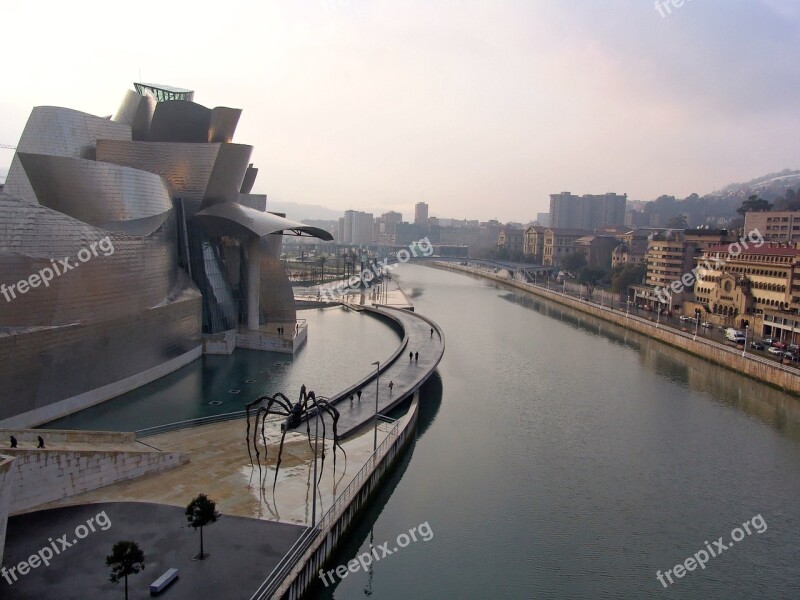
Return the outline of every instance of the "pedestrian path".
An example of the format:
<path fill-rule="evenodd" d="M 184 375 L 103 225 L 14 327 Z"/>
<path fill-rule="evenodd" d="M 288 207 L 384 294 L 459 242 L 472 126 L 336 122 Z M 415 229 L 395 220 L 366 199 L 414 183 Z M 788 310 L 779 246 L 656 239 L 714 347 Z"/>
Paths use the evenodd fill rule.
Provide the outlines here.
<path fill-rule="evenodd" d="M 411 396 L 435 371 L 444 353 L 445 341 L 443 331 L 432 321 L 411 311 L 380 305 L 371 306 L 349 304 L 351 308 L 373 312 L 395 320 L 404 329 L 405 337 L 399 349 L 388 363 L 380 365 L 380 375 L 361 382 L 357 389 L 350 388 L 332 399 L 340 413 L 339 435 L 345 438 L 375 418 L 377 395 L 378 414 L 385 414 L 402 401 Z M 362 392 L 360 401 L 357 394 L 358 389 Z M 354 400 L 351 405 L 350 398 L 351 394 Z"/>

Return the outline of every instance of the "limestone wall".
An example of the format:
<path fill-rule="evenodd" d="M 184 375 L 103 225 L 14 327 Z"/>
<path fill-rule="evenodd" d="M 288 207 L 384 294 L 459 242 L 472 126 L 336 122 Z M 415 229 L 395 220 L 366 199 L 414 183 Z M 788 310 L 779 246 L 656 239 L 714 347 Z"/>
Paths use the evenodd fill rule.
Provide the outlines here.
<path fill-rule="evenodd" d="M 26 512 L 42 504 L 122 481 L 161 471 L 187 463 L 189 459 L 188 454 L 151 451 L 77 450 L 40 450 L 10 449 L 4 452 L 15 458 L 1 487 L 9 494 L 9 511 L 11 515 Z"/>

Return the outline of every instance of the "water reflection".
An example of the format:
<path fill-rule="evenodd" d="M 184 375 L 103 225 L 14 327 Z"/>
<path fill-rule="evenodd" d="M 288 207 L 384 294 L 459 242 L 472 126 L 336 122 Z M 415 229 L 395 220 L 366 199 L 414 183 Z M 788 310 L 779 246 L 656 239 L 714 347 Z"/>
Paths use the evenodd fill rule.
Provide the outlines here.
<path fill-rule="evenodd" d="M 503 300 L 514 303 L 554 319 L 558 319 L 573 328 L 595 336 L 601 336 L 615 345 L 628 347 L 638 354 L 640 364 L 647 369 L 671 380 L 679 383 L 696 392 L 708 395 L 718 402 L 737 409 L 754 417 L 790 438 L 800 441 L 800 399 L 759 382 L 631 330 L 554 302 L 517 291 L 509 291 L 498 296 Z"/>

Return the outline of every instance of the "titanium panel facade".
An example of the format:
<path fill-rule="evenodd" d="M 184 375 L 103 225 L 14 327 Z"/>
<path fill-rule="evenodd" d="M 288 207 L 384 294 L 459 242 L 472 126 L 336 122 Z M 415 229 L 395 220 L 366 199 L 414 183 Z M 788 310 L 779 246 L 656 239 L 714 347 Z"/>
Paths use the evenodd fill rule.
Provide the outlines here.
<path fill-rule="evenodd" d="M 282 232 L 332 239 L 328 232 L 265 212 L 266 196 L 250 194 L 257 171 L 249 162 L 253 147 L 231 142 L 241 111 L 221 106 L 211 110 L 192 102 L 193 91 L 150 84 L 137 84 L 138 93 L 129 91 L 112 120 L 54 106 L 34 108 L 18 145 L 4 191 L 0 192 L 0 366 L 0 418 L 34 425 L 60 411 L 73 411 L 144 383 L 141 378 L 160 376 L 199 355 L 202 334 L 295 320 L 293 292 L 279 259 Z"/>
<path fill-rule="evenodd" d="M 166 183 L 160 176 L 132 168 L 82 159 L 35 154 L 17 153 L 40 204 L 89 224 L 115 231 L 114 224 L 119 222 L 134 221 L 145 223 L 144 219 L 169 212 L 172 208 L 170 192 Z M 126 233 L 144 235 L 152 233 L 154 229 L 137 231 L 128 226 Z"/>
<path fill-rule="evenodd" d="M 95 160 L 95 147 L 98 139 L 131 140 L 131 128 L 127 125 L 85 113 L 65 108 L 46 106 L 33 108 L 17 146 L 17 153 L 43 154 Z M 37 200 L 17 155 L 14 156 L 7 177 L 4 192 L 32 203 Z"/>

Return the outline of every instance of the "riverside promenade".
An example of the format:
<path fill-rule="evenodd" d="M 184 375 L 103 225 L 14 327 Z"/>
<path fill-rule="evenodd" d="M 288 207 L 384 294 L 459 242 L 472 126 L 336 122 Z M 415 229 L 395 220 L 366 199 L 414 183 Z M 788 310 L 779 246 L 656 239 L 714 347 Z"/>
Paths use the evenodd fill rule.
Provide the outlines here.
<path fill-rule="evenodd" d="M 369 303 L 369 294 L 357 295 L 344 304 L 348 310 L 367 312 L 391 321 L 403 330 L 402 340 L 389 358 L 381 362 L 379 380 L 375 372 L 332 397 L 339 411 L 347 458 L 340 454 L 334 470 L 331 440 L 321 440 L 319 451 L 325 455 L 324 472 L 320 461 L 319 484 L 315 486 L 314 455 L 304 427 L 287 433 L 283 461 L 274 490 L 272 485 L 282 418 L 270 418 L 267 428 L 269 452 L 258 469 L 251 464 L 246 447 L 244 413 L 219 415 L 164 426 L 136 436 L 137 442 L 158 451 L 182 452 L 191 460 L 169 471 L 106 486 L 41 505 L 28 515 L 16 515 L 9 523 L 8 556 L 15 562 L 24 560 L 39 541 L 62 531 L 71 531 L 78 522 L 105 509 L 114 527 L 106 534 L 88 538 L 72 556 L 80 569 L 79 576 L 69 562 L 53 563 L 46 577 L 26 577 L 7 589 L 10 600 L 49 597 L 79 600 L 86 597 L 105 597 L 115 592 L 101 559 L 109 551 L 112 535 L 140 541 L 148 557 L 148 572 L 136 578 L 131 598 L 145 598 L 148 584 L 167 567 L 179 567 L 183 576 L 167 592 L 175 600 L 203 597 L 238 598 L 298 598 L 313 579 L 403 451 L 414 440 L 418 415 L 419 387 L 432 375 L 442 357 L 445 344 L 443 332 L 434 322 L 409 310 Z M 185 525 L 182 508 L 200 491 L 214 499 L 224 517 L 205 534 L 214 558 L 206 564 L 191 561 L 197 538 Z M 377 401 L 378 413 L 386 413 L 406 399 L 410 401 L 408 411 L 396 420 L 383 417 L 377 421 L 377 448 L 372 427 Z M 31 539 L 31 523 L 43 523 Z M 419 352 L 418 361 L 408 360 L 410 351 Z M 355 393 L 362 390 L 360 403 Z"/>
<path fill-rule="evenodd" d="M 377 414 L 384 414 L 415 393 L 435 370 L 443 355 L 445 346 L 444 335 L 435 323 L 419 315 L 405 310 L 382 306 L 349 305 L 352 309 L 372 312 L 392 319 L 399 324 L 405 332 L 404 338 L 397 350 L 387 363 L 380 365 L 380 373 L 363 382 L 354 390 L 352 386 L 347 392 L 336 395 L 336 406 L 341 415 L 339 423 L 340 435 L 346 438 L 375 418 L 377 401 Z M 358 390 L 362 392 L 360 402 L 357 395 Z M 412 360 L 410 352 L 419 356 Z M 352 403 L 349 398 L 354 395 Z"/>
<path fill-rule="evenodd" d="M 615 310 L 608 306 L 571 296 L 567 293 L 526 282 L 520 281 L 484 270 L 442 261 L 422 261 L 418 264 L 423 264 L 433 267 L 473 275 L 533 294 L 632 330 L 729 369 L 794 395 L 800 395 L 800 369 L 778 363 L 756 355 L 749 351 L 744 354 L 741 349 L 730 346 L 683 331 L 662 326 L 650 320 L 622 310 Z"/>

